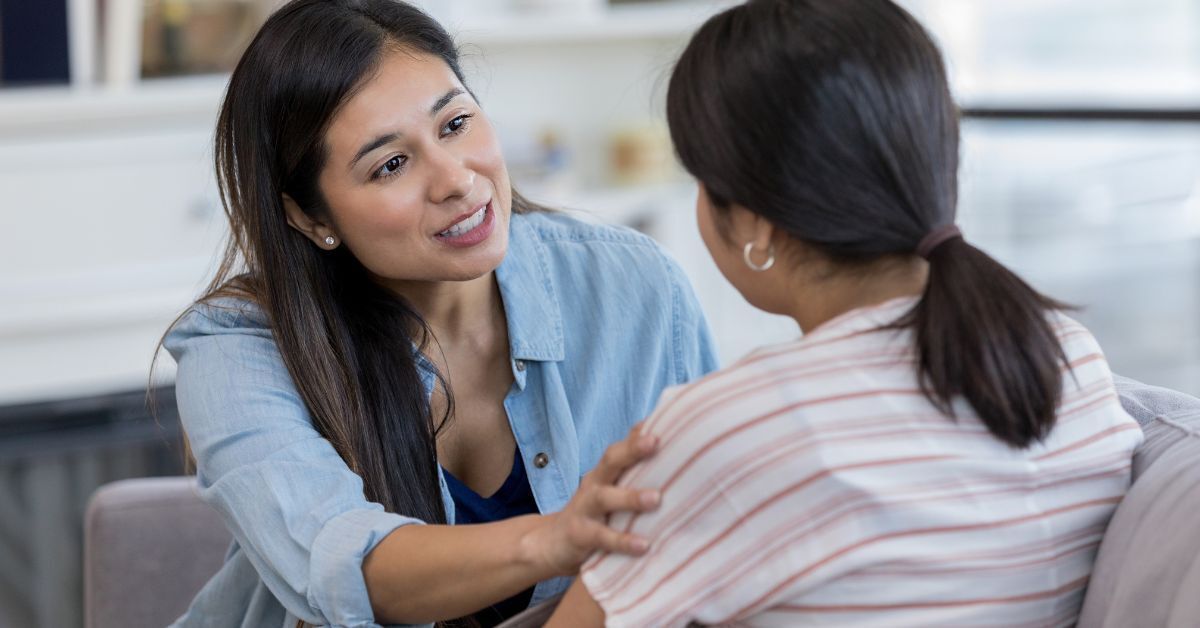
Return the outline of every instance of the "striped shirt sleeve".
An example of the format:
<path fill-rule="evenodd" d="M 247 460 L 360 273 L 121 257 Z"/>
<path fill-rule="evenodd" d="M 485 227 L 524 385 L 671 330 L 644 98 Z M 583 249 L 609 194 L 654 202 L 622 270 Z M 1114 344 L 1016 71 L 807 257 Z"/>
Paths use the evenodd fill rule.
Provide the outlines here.
<path fill-rule="evenodd" d="M 660 454 L 627 474 L 622 484 L 663 489 L 663 504 L 657 512 L 639 516 L 618 515 L 609 523 L 651 539 L 651 550 L 642 557 L 599 555 L 587 563 L 581 575 L 590 593 L 605 611 L 607 626 L 684 626 L 693 621 L 708 624 L 730 622 L 769 606 L 798 590 L 834 576 L 848 563 L 830 564 L 831 549 L 855 545 L 870 526 L 819 525 L 820 519 L 797 520 L 796 509 L 806 502 L 810 504 L 845 498 L 853 492 L 823 470 L 820 456 L 797 456 L 797 442 L 775 442 L 743 424 L 722 426 L 720 412 L 700 412 L 688 408 L 686 392 L 648 421 L 648 429 L 665 440 Z M 793 481 L 779 482 L 773 468 Z M 698 429 L 677 430 L 685 422 Z"/>

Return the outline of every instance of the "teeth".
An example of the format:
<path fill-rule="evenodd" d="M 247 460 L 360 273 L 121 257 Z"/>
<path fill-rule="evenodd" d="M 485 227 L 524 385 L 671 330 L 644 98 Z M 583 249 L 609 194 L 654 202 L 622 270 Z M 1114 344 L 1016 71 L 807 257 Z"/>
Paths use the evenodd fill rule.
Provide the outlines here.
<path fill-rule="evenodd" d="M 450 228 L 440 233 L 439 236 L 450 237 L 457 237 L 465 234 L 476 228 L 483 222 L 487 206 L 485 206 L 467 218 L 454 225 Z"/>

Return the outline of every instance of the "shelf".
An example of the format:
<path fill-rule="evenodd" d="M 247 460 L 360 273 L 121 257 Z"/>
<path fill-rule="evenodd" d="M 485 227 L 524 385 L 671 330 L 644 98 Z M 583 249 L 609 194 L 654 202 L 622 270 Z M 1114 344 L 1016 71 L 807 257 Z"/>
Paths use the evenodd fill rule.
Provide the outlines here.
<path fill-rule="evenodd" d="M 42 136 L 47 133 L 53 134 L 84 127 L 94 129 L 109 125 L 142 125 L 180 121 L 198 121 L 208 125 L 215 120 L 221 98 L 228 80 L 228 75 L 204 75 L 191 77 L 146 80 L 132 87 L 120 88 L 94 87 L 68 87 L 11 88 L 0 90 L 0 136 Z"/>
<path fill-rule="evenodd" d="M 0 88 L 0 136 L 32 136 L 100 125 L 151 125 L 183 120 L 210 122 L 215 118 L 229 74 L 208 75 L 144 80 L 129 87 L 70 87 Z M 618 43 L 640 40 L 667 40 L 684 38 L 715 12 L 733 4 L 732 0 L 686 0 L 617 6 L 587 13 L 499 14 L 458 20 L 451 18 L 445 20 L 446 26 L 460 44 L 488 49 L 510 47 L 558 45 L 580 43 Z"/>
<path fill-rule="evenodd" d="M 728 0 L 687 0 L 683 1 L 650 3 L 639 5 L 620 5 L 597 11 L 566 14 L 497 15 L 480 18 L 460 20 L 447 19 L 445 25 L 460 43 L 482 46 L 535 46 L 548 44 L 603 43 L 637 40 L 681 39 L 689 35 L 713 13 L 738 3 Z"/>

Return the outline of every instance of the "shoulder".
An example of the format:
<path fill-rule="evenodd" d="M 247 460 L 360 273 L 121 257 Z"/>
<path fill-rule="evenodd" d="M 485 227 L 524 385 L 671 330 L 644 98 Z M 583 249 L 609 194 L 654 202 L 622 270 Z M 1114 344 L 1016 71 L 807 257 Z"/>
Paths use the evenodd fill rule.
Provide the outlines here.
<path fill-rule="evenodd" d="M 1088 328 L 1062 311 L 1051 311 L 1047 317 L 1058 341 L 1075 380 L 1079 381 L 1081 375 L 1090 380 L 1102 380 L 1111 384 L 1111 375 L 1106 358 L 1099 343 Z"/>
<path fill-rule="evenodd" d="M 1079 337 L 1090 339 L 1094 342 L 1090 332 L 1083 324 L 1076 320 L 1067 313 L 1061 310 L 1047 310 L 1046 318 L 1061 341 Z"/>
<path fill-rule="evenodd" d="M 591 244 L 599 246 L 612 245 L 657 250 L 658 246 L 651 238 L 628 227 L 585 221 L 566 211 L 546 211 L 514 215 L 514 220 L 522 223 L 536 234 L 540 241 L 549 244 L 570 243 Z"/>
<path fill-rule="evenodd" d="M 303 406 L 264 312 L 251 301 L 218 297 L 193 304 L 175 323 L 164 339 L 164 346 L 176 364 L 175 379 L 177 401 L 191 436 L 201 427 L 200 421 L 217 421 L 203 426 L 225 425 L 219 421 L 244 419 L 242 409 L 253 406 L 260 412 L 275 413 L 281 410 L 291 416 L 303 415 Z"/>
<path fill-rule="evenodd" d="M 563 270 L 586 269 L 596 273 L 601 271 L 624 273 L 621 281 L 627 281 L 639 274 L 650 273 L 650 277 L 676 281 L 682 276 L 676 264 L 653 239 L 628 227 L 587 222 L 564 212 L 536 212 L 515 217 L 545 250 L 551 264 Z"/>
<path fill-rule="evenodd" d="M 518 216 L 519 236 L 513 238 L 513 247 L 532 246 L 538 249 L 537 255 L 521 252 L 527 262 L 535 257 L 542 266 L 539 274 L 555 286 L 565 316 L 579 320 L 600 319 L 630 323 L 628 316 L 631 307 L 638 309 L 641 327 L 654 326 L 664 317 L 678 327 L 698 326 L 702 315 L 689 281 L 677 262 L 653 239 L 628 227 L 589 223 L 563 212 L 543 212 Z"/>
<path fill-rule="evenodd" d="M 177 360 L 200 340 L 233 343 L 248 341 L 274 343 L 273 336 L 266 314 L 253 302 L 242 299 L 223 297 L 200 301 L 193 304 L 175 321 L 164 338 L 164 346 Z"/>
<path fill-rule="evenodd" d="M 559 211 L 519 215 L 515 223 L 510 253 L 518 253 L 526 274 L 533 272 L 552 284 L 559 298 L 565 316 L 581 316 L 581 320 L 595 318 L 605 312 L 619 316 L 605 318 L 630 322 L 627 316 L 631 307 L 635 307 L 646 322 L 662 316 L 672 317 L 676 324 L 684 323 L 693 324 L 702 317 L 689 281 L 680 267 L 659 244 L 649 237 L 626 227 L 589 223 Z"/>
<path fill-rule="evenodd" d="M 801 409 L 788 410 L 786 420 L 764 423 L 764 417 L 781 416 L 794 401 L 812 393 L 803 384 L 786 389 L 781 388 L 771 370 L 768 354 L 760 351 L 752 354 L 733 364 L 700 377 L 688 383 L 665 390 L 654 412 L 645 422 L 644 432 L 658 438 L 661 448 L 658 454 L 630 474 L 631 485 L 655 486 L 689 467 L 709 469 L 720 468 L 752 449 L 768 448 L 783 434 L 778 430 L 785 427 L 788 432 L 804 431 L 809 419 Z M 698 474 L 691 477 L 702 483 L 713 479 L 706 474 Z"/>

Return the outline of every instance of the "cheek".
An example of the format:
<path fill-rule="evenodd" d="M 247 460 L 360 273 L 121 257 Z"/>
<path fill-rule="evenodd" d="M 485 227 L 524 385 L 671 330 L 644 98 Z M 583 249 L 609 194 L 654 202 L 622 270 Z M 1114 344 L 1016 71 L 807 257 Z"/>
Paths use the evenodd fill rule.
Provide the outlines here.
<path fill-rule="evenodd" d="M 469 133 L 466 149 L 470 157 L 471 164 L 476 171 L 484 174 L 495 181 L 498 186 L 501 178 L 507 182 L 507 171 L 498 137 L 489 120 L 481 117 L 476 123 L 473 132 Z"/>
<path fill-rule="evenodd" d="M 330 216 L 346 248 L 371 274 L 383 277 L 412 275 L 412 260 L 421 256 L 416 253 L 424 249 L 422 216 L 420 199 L 406 185 L 391 184 L 364 186 L 351 191 L 342 190 L 340 194 L 330 195 Z"/>
<path fill-rule="evenodd" d="M 504 216 L 510 215 L 512 207 L 512 188 L 506 164 L 498 142 L 494 140 L 489 144 L 481 154 L 481 164 L 478 171 L 491 181 L 496 195 L 496 204 Z"/>
<path fill-rule="evenodd" d="M 421 209 L 421 196 L 409 186 L 389 185 L 365 187 L 332 210 L 341 229 L 356 240 L 369 241 L 379 238 L 394 238 L 411 232 L 416 233 L 420 227 Z"/>

